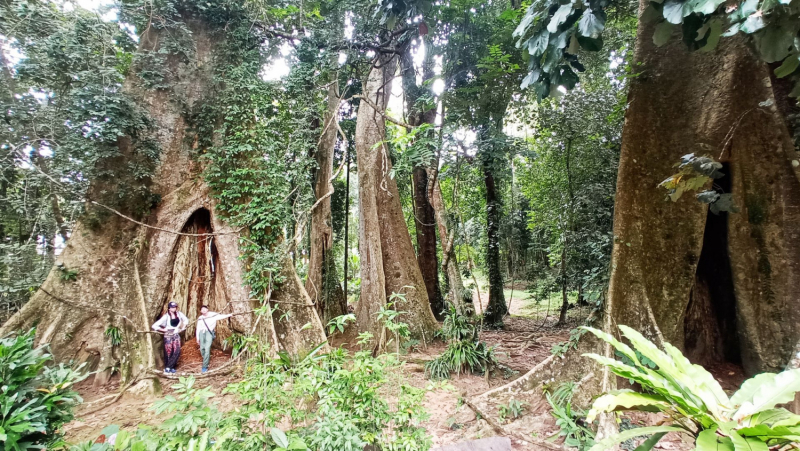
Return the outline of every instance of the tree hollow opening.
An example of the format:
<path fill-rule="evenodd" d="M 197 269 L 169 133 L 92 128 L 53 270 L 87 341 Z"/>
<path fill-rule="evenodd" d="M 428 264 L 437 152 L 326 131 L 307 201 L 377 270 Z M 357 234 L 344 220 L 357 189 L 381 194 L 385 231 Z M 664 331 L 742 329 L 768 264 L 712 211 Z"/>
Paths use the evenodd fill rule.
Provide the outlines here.
<path fill-rule="evenodd" d="M 173 249 L 172 264 L 169 282 L 165 291 L 159 316 L 165 314 L 169 303 L 176 302 L 179 310 L 185 314 L 190 323 L 183 335 L 183 340 L 187 345 L 197 347 L 196 343 L 193 343 L 197 320 L 202 306 L 207 305 L 211 311 L 225 313 L 227 298 L 224 279 L 219 261 L 219 253 L 213 230 L 211 213 L 208 209 L 200 208 L 190 216 L 181 231 L 184 235 L 179 236 Z M 217 337 L 214 342 L 216 348 L 232 332 L 225 319 L 217 323 L 216 331 Z M 181 362 L 185 361 L 182 355 Z"/>
<path fill-rule="evenodd" d="M 684 346 L 686 355 L 692 362 L 706 366 L 711 366 L 723 363 L 741 365 L 741 354 L 737 328 L 736 311 L 736 300 L 728 244 L 728 212 L 722 212 L 715 214 L 709 210 L 705 226 L 702 248 L 695 277 L 695 284 L 692 290 L 684 319 Z M 726 175 L 715 181 L 715 187 L 727 193 L 731 191 L 730 168 L 729 163 L 723 163 L 722 172 Z"/>

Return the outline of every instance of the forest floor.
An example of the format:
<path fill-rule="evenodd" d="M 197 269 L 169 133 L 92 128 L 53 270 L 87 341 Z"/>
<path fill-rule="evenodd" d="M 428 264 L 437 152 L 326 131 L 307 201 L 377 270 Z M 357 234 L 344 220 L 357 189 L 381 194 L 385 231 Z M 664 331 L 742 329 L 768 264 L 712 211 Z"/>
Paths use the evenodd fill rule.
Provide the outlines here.
<path fill-rule="evenodd" d="M 423 363 L 438 356 L 446 347 L 439 341 L 413 350 L 402 356 L 405 362 L 401 368 L 402 375 L 410 385 L 429 390 L 425 400 L 425 406 L 431 418 L 424 424 L 436 447 L 497 435 L 490 424 L 481 418 L 462 401 L 463 397 L 470 399 L 522 376 L 534 366 L 551 355 L 552 345 L 568 340 L 570 330 L 580 325 L 589 313 L 589 308 L 574 308 L 569 310 L 567 325 L 556 325 L 561 296 L 554 296 L 546 302 L 536 303 L 519 285 L 515 285 L 510 315 L 506 317 L 504 330 L 483 331 L 480 338 L 493 347 L 503 369 L 493 372 L 491 377 L 469 374 L 454 375 L 448 382 L 432 382 L 425 377 Z M 88 381 L 78 387 L 85 401 L 74 420 L 63 428 L 68 442 L 76 442 L 96 439 L 103 427 L 113 423 L 125 429 L 134 429 L 140 424 L 156 424 L 164 420 L 164 416 L 157 415 L 149 408 L 158 397 L 128 391 L 116 402 L 97 411 L 95 406 L 104 404 L 96 401 L 111 397 L 120 390 L 117 382 L 95 390 Z M 540 393 L 533 393 L 525 399 L 524 421 L 508 420 L 507 430 L 514 432 L 511 438 L 513 450 L 537 450 L 545 448 L 522 440 L 526 437 L 548 438 L 559 432 L 555 420 L 550 413 L 550 406 Z M 228 384 L 236 381 L 242 376 L 237 371 L 226 375 L 196 380 L 196 386 L 210 386 L 218 396 L 212 399 L 224 410 L 235 407 L 237 399 L 233 394 L 220 394 Z M 729 390 L 737 388 L 741 382 L 741 369 L 734 366 L 721 366 L 710 370 L 723 382 L 723 387 Z M 179 371 L 196 372 L 199 368 L 199 349 L 194 341 L 185 343 Z M 658 445 L 658 449 L 675 450 L 690 450 L 694 446 L 679 437 L 666 436 Z M 654 416 L 633 415 L 625 421 L 635 426 L 654 424 L 660 420 Z M 225 364 L 229 357 L 217 349 L 212 355 L 211 368 Z M 162 378 L 163 396 L 172 393 L 171 381 Z M 479 301 L 476 294 L 475 306 L 486 305 L 485 299 Z M 506 289 L 506 300 L 511 299 L 511 286 Z M 634 449 L 636 443 L 629 443 L 624 448 Z M 506 423 L 504 419 L 495 417 L 497 423 Z M 494 406 L 495 413 L 499 406 Z"/>

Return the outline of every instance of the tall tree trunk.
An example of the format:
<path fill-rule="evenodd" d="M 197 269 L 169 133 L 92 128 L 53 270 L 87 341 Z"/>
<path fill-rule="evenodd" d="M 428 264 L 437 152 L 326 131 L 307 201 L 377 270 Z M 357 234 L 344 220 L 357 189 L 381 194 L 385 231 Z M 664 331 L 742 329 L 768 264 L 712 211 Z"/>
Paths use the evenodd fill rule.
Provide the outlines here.
<path fill-rule="evenodd" d="M 449 301 L 463 314 L 472 314 L 471 297 L 469 300 L 470 306 L 465 305 L 467 301 L 462 277 L 458 267 L 458 263 L 456 258 L 454 242 L 455 234 L 455 228 L 448 225 L 444 204 L 441 190 L 437 179 L 433 184 L 431 204 L 435 212 L 439 235 L 442 243 L 443 265 L 443 269 L 447 277 L 449 294 L 448 292 Z M 429 180 L 433 170 L 429 170 Z"/>
<path fill-rule="evenodd" d="M 416 167 L 413 171 L 414 193 L 414 203 L 416 234 L 418 249 L 417 258 L 424 281 L 432 310 L 437 320 L 443 320 L 446 307 L 441 292 L 438 274 L 439 267 L 437 253 L 436 221 L 434 211 L 428 200 L 428 175 L 426 169 L 421 167 Z"/>
<path fill-rule="evenodd" d="M 412 171 L 415 226 L 417 242 L 417 257 L 429 300 L 434 315 L 439 321 L 444 319 L 445 304 L 441 292 L 438 274 L 438 264 L 435 213 L 429 201 L 429 183 L 427 169 L 422 166 L 417 166 Z M 430 89 L 426 84 L 433 78 L 432 57 L 432 52 L 426 52 L 426 60 L 423 64 L 422 86 L 417 86 L 416 81 L 417 73 L 413 63 L 412 47 L 408 46 L 401 60 L 401 69 L 409 125 L 418 126 L 425 124 L 431 125 L 435 123 L 436 109 L 425 106 L 426 102 L 420 102 L 425 94 L 430 95 Z"/>
<path fill-rule="evenodd" d="M 782 371 L 795 353 L 800 339 L 800 239 L 800 183 L 792 164 L 798 159 L 786 122 L 776 108 L 776 98 L 767 67 L 739 37 L 723 39 L 712 53 L 689 53 L 677 37 L 661 48 L 653 44 L 654 25 L 641 20 L 633 65 L 644 68 L 641 76 L 630 80 L 629 103 L 625 118 L 616 195 L 611 277 L 602 325 L 608 332 L 617 333 L 617 325 L 629 325 L 657 342 L 667 341 L 691 355 L 696 347 L 715 344 L 687 341 L 687 330 L 713 331 L 721 301 L 711 296 L 701 296 L 709 304 L 693 307 L 711 314 L 693 315 L 689 308 L 702 287 L 697 287 L 698 265 L 703 251 L 708 209 L 689 192 L 676 202 L 664 200 L 665 192 L 656 185 L 675 172 L 674 164 L 686 153 L 708 155 L 728 162 L 732 196 L 740 211 L 727 216 L 727 249 L 733 286 L 735 326 L 740 347 L 739 358 L 747 373 Z M 516 382 L 532 390 L 546 380 L 578 380 L 589 371 L 583 352 L 594 352 L 614 357 L 610 345 L 583 338 L 577 349 L 564 359 L 551 359 Z M 584 404 L 594 392 L 613 390 L 617 380 L 605 369 L 594 366 L 596 376 L 581 393 Z M 711 265 L 725 265 L 723 251 L 706 253 Z M 640 14 L 650 3 L 644 0 L 640 4 Z"/>
<path fill-rule="evenodd" d="M 332 225 L 331 205 L 333 158 L 337 135 L 337 117 L 339 105 L 339 98 L 336 91 L 336 83 L 331 83 L 328 88 L 327 108 L 323 117 L 322 132 L 315 156 L 317 164 L 314 189 L 316 199 L 323 199 L 311 213 L 310 248 L 308 276 L 304 287 L 316 305 L 319 315 L 324 325 L 333 318 L 347 313 L 347 303 L 336 272 L 335 256 L 332 249 L 334 240 Z"/>
<path fill-rule="evenodd" d="M 482 163 L 486 194 L 487 236 L 486 262 L 488 271 L 489 287 L 489 301 L 484 316 L 484 324 L 490 327 L 503 327 L 503 318 L 508 312 L 504 297 L 502 273 L 500 267 L 500 243 L 499 238 L 500 204 L 491 165 L 488 157 L 484 157 Z"/>
<path fill-rule="evenodd" d="M 240 314 L 221 324 L 217 341 L 233 332 L 248 333 L 255 329 L 271 342 L 271 348 L 297 353 L 326 341 L 322 326 L 288 258 L 281 272 L 286 281 L 271 294 L 272 302 L 279 304 L 273 318 L 264 319 L 256 329 L 257 317 L 245 313 L 261 304 L 261 300 L 250 300 L 248 287 L 243 286 L 243 268 L 240 260 L 239 235 L 216 214 L 214 198 L 202 177 L 203 166 L 193 159 L 197 129 L 188 120 L 213 92 L 214 64 L 225 38 L 224 31 L 211 28 L 200 19 L 186 19 L 185 23 L 191 34 L 191 63 L 186 63 L 181 54 L 167 53 L 167 66 L 182 68 L 163 80 L 173 88 L 153 90 L 145 88 L 135 73 L 126 80 L 123 89 L 149 113 L 152 123 L 149 137 L 160 145 L 161 153 L 151 190 L 162 199 L 145 219 L 147 227 L 112 214 L 96 228 L 80 220 L 58 260 L 64 268 L 77 271 L 77 281 L 61 281 L 58 267 L 54 267 L 40 289 L 25 306 L 0 329 L 0 336 L 36 325 L 38 343 L 50 343 L 50 350 L 59 361 L 77 360 L 91 363 L 88 368 L 101 370 L 94 381 L 101 384 L 108 379 L 111 367 L 119 367 L 124 381 L 156 366 L 162 355 L 157 336 L 137 331 L 149 330 L 151 323 L 165 311 L 166 303 L 178 293 L 196 293 L 186 300 L 187 315 L 195 315 L 201 301 L 215 310 Z M 140 52 L 166 50 L 164 43 L 170 30 L 151 27 L 140 38 Z M 138 141 L 123 135 L 118 141 L 122 157 L 116 163 L 122 168 Z M 114 350 L 103 332 L 112 325 L 123 330 L 123 343 Z M 200 274 L 200 265 L 212 271 L 206 272 L 202 287 L 192 285 Z M 199 228 L 216 235 L 206 236 L 180 235 Z M 194 268 L 192 274 L 179 275 L 182 268 Z"/>
<path fill-rule="evenodd" d="M 565 241 L 562 251 L 560 265 L 562 303 L 559 316 L 558 325 L 562 325 L 566 323 L 567 315 L 569 306 L 568 291 L 568 281 L 567 277 L 566 264 L 567 247 Z"/>
<path fill-rule="evenodd" d="M 408 323 L 414 336 L 427 340 L 432 339 L 437 323 L 432 313 L 424 283 L 416 258 L 410 236 L 405 224 L 396 183 L 390 176 L 391 164 L 387 150 L 383 142 L 385 138 L 385 120 L 384 115 L 391 91 L 391 82 L 397 67 L 396 55 L 388 54 L 380 57 L 370 72 L 364 85 L 363 98 L 359 105 L 355 141 L 358 162 L 359 180 L 359 248 L 361 272 L 361 296 L 356 308 L 357 328 L 359 332 L 370 332 L 377 338 L 381 336 L 381 328 L 376 315 L 392 293 L 404 294 L 404 299 L 399 299 L 394 309 L 406 312 L 401 321 Z"/>

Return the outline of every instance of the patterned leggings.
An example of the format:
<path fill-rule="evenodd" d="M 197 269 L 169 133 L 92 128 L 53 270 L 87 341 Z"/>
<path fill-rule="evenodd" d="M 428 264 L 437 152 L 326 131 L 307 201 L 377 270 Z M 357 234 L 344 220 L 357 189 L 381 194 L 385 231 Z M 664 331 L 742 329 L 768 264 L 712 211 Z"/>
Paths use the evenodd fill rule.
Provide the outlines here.
<path fill-rule="evenodd" d="M 173 334 L 171 335 L 165 335 L 164 339 L 165 361 L 165 367 L 168 368 L 175 369 L 179 359 L 181 350 L 181 340 L 179 334 Z"/>

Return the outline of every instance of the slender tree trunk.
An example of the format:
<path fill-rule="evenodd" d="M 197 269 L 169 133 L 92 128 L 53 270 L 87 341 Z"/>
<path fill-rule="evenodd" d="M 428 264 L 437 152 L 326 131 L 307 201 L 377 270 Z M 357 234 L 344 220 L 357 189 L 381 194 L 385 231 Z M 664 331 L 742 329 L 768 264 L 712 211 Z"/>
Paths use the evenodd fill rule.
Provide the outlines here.
<path fill-rule="evenodd" d="M 567 315 L 569 306 L 568 291 L 568 283 L 566 267 L 566 258 L 567 252 L 566 241 L 561 254 L 560 268 L 562 303 L 559 316 L 558 325 L 562 325 L 566 323 Z"/>
<path fill-rule="evenodd" d="M 447 277 L 449 294 L 448 295 L 450 302 L 464 314 L 472 314 L 474 310 L 471 306 L 472 300 L 469 298 L 469 306 L 465 305 L 467 301 L 465 298 L 465 291 L 455 252 L 454 240 L 455 236 L 455 226 L 448 226 L 442 193 L 437 179 L 433 185 L 431 203 L 434 209 L 440 238 L 442 243 L 443 264 L 442 265 Z M 432 170 L 429 170 L 429 179 Z"/>
<path fill-rule="evenodd" d="M 568 217 L 564 231 L 563 246 L 561 260 L 562 304 L 558 324 L 562 325 L 566 323 L 567 315 L 569 307 L 568 290 L 568 269 L 567 265 L 568 261 L 569 240 L 570 234 L 574 232 L 574 224 L 572 217 L 575 213 L 575 206 L 570 163 L 570 156 L 572 141 L 569 137 L 565 147 L 565 163 L 569 201 L 569 206 Z"/>
<path fill-rule="evenodd" d="M 315 155 L 317 165 L 314 189 L 316 199 L 323 199 L 311 213 L 310 248 L 308 275 L 305 286 L 307 292 L 316 305 L 319 316 L 324 324 L 336 317 L 345 314 L 347 310 L 346 299 L 338 278 L 332 247 L 334 239 L 332 225 L 331 205 L 333 158 L 337 135 L 337 118 L 339 103 L 335 83 L 331 83 L 328 89 L 327 108 L 323 117 L 322 132 Z"/>
<path fill-rule="evenodd" d="M 503 280 L 500 267 L 500 243 L 499 238 L 500 204 L 493 174 L 487 156 L 482 163 L 486 193 L 487 231 L 487 245 L 486 256 L 489 284 L 489 301 L 484 316 L 484 323 L 490 327 L 503 327 L 503 317 L 508 313 L 503 291 Z"/>
<path fill-rule="evenodd" d="M 427 170 L 422 166 L 418 166 L 413 169 L 412 177 L 413 181 L 413 195 L 416 237 L 417 241 L 417 258 L 425 285 L 432 311 L 437 320 L 443 320 L 445 308 L 440 286 L 438 274 L 437 240 L 436 235 L 435 213 L 429 201 L 429 182 Z M 423 107 L 418 103 L 425 94 L 430 95 L 430 88 L 425 84 L 433 78 L 432 61 L 432 52 L 426 52 L 426 60 L 423 65 L 422 86 L 417 86 L 416 81 L 417 74 L 413 62 L 412 47 L 409 45 L 401 61 L 401 70 L 409 124 L 413 126 L 420 126 L 424 124 L 434 124 L 436 116 L 436 109 Z"/>
<path fill-rule="evenodd" d="M 416 234 L 418 249 L 417 258 L 427 291 L 432 311 L 437 320 L 443 320 L 446 307 L 441 292 L 438 274 L 439 267 L 437 253 L 436 220 L 433 208 L 428 201 L 428 177 L 426 169 L 421 167 L 417 167 L 413 169 L 414 192 L 414 202 Z"/>
<path fill-rule="evenodd" d="M 365 82 L 363 96 L 371 102 L 360 101 L 358 112 L 355 141 L 359 170 L 359 251 L 361 266 L 361 297 L 356 307 L 357 327 L 358 332 L 371 332 L 376 338 L 381 336 L 382 325 L 378 323 L 376 315 L 392 293 L 402 294 L 404 298 L 399 300 L 394 308 L 405 313 L 401 320 L 408 323 L 414 336 L 427 340 L 432 339 L 437 323 L 432 313 L 424 283 L 416 258 L 410 236 L 405 224 L 396 182 L 390 176 L 391 162 L 383 141 L 385 137 L 385 112 L 391 90 L 391 82 L 397 67 L 397 58 L 392 54 L 380 57 Z"/>

